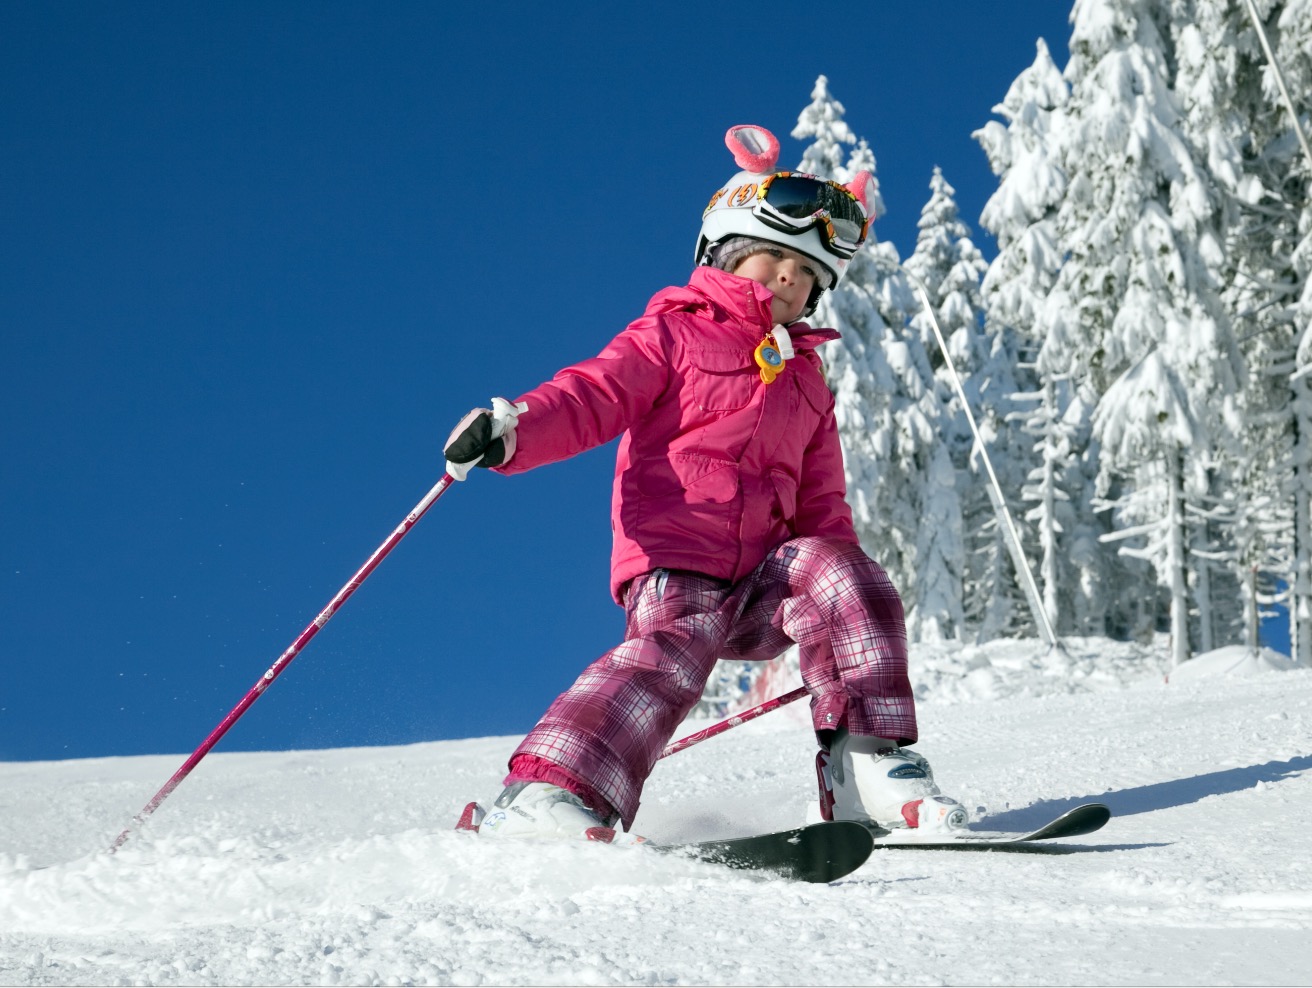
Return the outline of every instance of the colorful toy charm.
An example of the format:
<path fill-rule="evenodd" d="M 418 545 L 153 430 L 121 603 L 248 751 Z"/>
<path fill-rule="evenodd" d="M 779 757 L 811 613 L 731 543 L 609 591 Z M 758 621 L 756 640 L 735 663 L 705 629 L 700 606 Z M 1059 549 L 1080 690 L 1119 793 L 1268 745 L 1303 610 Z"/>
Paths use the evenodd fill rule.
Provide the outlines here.
<path fill-rule="evenodd" d="M 786 367 L 784 358 L 776 346 L 772 337 L 767 335 L 758 346 L 754 353 L 755 362 L 759 366 L 761 380 L 766 384 L 772 383 L 775 379 Z"/>

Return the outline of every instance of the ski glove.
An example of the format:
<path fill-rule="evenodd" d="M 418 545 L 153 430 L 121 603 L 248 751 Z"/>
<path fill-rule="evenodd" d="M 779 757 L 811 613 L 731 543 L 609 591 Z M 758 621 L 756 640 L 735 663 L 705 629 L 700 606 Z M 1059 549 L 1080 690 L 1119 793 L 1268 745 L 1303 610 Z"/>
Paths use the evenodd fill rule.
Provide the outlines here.
<path fill-rule="evenodd" d="M 455 480 L 463 481 L 472 467 L 494 467 L 510 462 L 516 449 L 515 428 L 518 415 L 528 411 L 527 403 L 513 404 L 500 397 L 492 399 L 493 408 L 475 408 L 462 418 L 450 435 L 444 449 L 447 473 Z"/>

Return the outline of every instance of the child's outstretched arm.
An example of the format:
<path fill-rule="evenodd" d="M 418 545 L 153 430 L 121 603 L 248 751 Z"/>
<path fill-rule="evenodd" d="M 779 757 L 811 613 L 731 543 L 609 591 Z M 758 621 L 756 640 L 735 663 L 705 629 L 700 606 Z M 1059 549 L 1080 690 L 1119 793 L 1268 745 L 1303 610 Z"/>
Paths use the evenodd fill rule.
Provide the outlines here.
<path fill-rule="evenodd" d="M 646 316 L 632 323 L 595 357 L 563 369 L 550 380 L 516 399 L 527 406 L 518 423 L 518 451 L 514 459 L 495 469 L 500 473 L 511 474 L 567 458 L 604 443 L 621 434 L 653 407 L 668 385 L 671 375 L 670 336 L 660 316 Z"/>
<path fill-rule="evenodd" d="M 486 438 L 488 454 L 478 465 L 488 466 L 500 473 L 513 474 L 563 459 L 602 444 L 619 435 L 653 405 L 668 385 L 670 374 L 669 337 L 659 317 L 645 317 L 632 324 L 595 357 L 563 369 L 551 379 L 511 402 L 502 402 L 517 411 L 511 424 L 510 441 L 499 446 L 490 429 L 492 410 L 475 410 L 464 418 L 448 442 L 448 451 L 454 448 L 461 458 L 476 459 L 483 455 L 479 442 Z M 456 446 L 458 438 L 467 432 L 466 441 Z"/>

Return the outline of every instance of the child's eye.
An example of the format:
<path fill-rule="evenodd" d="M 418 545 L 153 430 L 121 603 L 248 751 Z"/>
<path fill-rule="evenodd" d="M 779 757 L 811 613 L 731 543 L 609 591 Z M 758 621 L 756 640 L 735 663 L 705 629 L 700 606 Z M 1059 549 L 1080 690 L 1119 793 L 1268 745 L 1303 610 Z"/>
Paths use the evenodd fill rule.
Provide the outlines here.
<path fill-rule="evenodd" d="M 803 272 L 812 278 L 817 278 L 816 270 L 809 266 L 805 265 L 802 267 Z"/>
<path fill-rule="evenodd" d="M 782 249 L 776 248 L 767 248 L 766 253 L 777 259 L 782 259 L 784 255 Z"/>

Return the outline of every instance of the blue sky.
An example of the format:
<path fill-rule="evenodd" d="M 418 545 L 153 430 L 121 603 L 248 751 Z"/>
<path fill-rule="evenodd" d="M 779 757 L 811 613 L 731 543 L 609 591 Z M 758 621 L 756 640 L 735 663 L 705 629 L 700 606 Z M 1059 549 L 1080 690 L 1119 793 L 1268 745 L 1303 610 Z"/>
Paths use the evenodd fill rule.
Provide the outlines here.
<path fill-rule="evenodd" d="M 1063 65 L 1068 27 L 1062 2 L 817 4 L 747 10 L 736 5 L 243 3 L 0 4 L 0 415 L 0 579 L 0 760 L 191 752 L 442 473 L 442 441 L 461 414 L 495 394 L 513 396 L 605 345 L 662 285 L 684 283 L 705 199 L 735 168 L 721 142 L 728 125 L 754 121 L 776 130 L 793 162 L 803 148 L 786 137 L 821 72 L 874 152 L 888 213 L 876 232 L 908 255 L 933 166 L 941 165 L 973 227 L 994 181 L 972 138 L 1044 36 Z M 518 478 L 481 475 L 450 491 L 224 741 L 223 750 L 365 745 L 526 731 L 557 692 L 621 634 L 621 613 L 608 597 L 610 448 Z"/>

